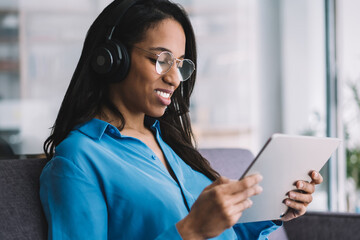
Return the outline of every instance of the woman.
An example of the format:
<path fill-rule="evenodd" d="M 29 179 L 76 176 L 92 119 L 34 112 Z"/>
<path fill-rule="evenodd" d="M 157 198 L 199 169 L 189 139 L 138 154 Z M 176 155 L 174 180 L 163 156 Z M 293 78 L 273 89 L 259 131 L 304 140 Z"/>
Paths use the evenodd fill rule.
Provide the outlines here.
<path fill-rule="evenodd" d="M 43 145 L 49 161 L 42 173 L 40 195 L 49 227 L 49 239 L 203 239 L 215 237 L 219 239 L 263 239 L 281 224 L 269 221 L 256 223 L 236 224 L 242 212 L 251 205 L 250 197 L 261 192 L 261 175 L 254 175 L 239 181 L 232 181 L 220 176 L 195 149 L 188 111 L 189 99 L 195 83 L 196 47 L 193 29 L 185 12 L 177 5 L 165 0 L 147 0 L 131 1 L 113 1 L 98 17 L 90 28 L 84 44 L 82 54 L 62 104 L 51 135 Z M 313 183 L 299 181 L 296 186 L 305 193 L 291 192 L 285 204 L 294 210 L 287 212 L 284 221 L 304 214 L 316 184 L 323 180 L 319 174 L 313 173 Z"/>

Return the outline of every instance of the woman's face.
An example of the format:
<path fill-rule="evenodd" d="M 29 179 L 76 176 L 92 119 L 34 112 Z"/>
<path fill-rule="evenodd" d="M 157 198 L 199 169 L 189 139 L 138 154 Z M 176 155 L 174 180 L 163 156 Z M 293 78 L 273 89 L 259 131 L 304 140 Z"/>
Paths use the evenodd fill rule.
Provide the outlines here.
<path fill-rule="evenodd" d="M 131 55 L 131 66 L 127 77 L 121 82 L 112 86 L 110 90 L 111 95 L 114 102 L 122 113 L 136 114 L 145 114 L 154 117 L 159 117 L 163 115 L 167 106 L 171 103 L 171 96 L 180 83 L 176 70 L 175 62 L 170 70 L 167 74 L 160 75 L 156 72 L 155 63 L 157 56 L 147 53 L 139 49 L 140 48 L 153 53 L 159 54 L 163 51 L 168 51 L 172 53 L 176 59 L 183 59 L 185 54 L 185 47 L 186 39 L 184 31 L 181 25 L 176 21 L 172 19 L 165 19 L 146 31 L 145 36 L 143 41 L 135 44 L 138 48 L 133 48 Z"/>

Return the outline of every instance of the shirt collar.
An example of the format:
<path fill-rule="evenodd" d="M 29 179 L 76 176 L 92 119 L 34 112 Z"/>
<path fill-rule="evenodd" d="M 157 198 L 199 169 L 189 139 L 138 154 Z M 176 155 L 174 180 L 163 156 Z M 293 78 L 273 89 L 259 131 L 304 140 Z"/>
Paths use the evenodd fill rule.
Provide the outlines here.
<path fill-rule="evenodd" d="M 75 128 L 76 129 L 83 133 L 91 138 L 100 140 L 103 135 L 105 131 L 110 124 L 106 122 L 99 119 L 93 118 L 93 119 L 85 123 L 80 125 Z"/>
<path fill-rule="evenodd" d="M 151 129 L 156 130 L 159 132 L 160 132 L 160 122 L 156 119 L 152 117 L 146 116 L 145 117 L 144 122 L 145 126 Z"/>

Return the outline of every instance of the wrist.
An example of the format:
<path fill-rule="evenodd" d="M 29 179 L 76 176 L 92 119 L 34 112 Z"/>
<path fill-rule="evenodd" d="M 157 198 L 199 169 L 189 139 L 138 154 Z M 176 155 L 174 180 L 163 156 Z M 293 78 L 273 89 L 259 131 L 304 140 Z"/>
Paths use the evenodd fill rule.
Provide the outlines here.
<path fill-rule="evenodd" d="M 178 231 L 180 235 L 183 240 L 204 240 L 205 238 L 200 235 L 202 234 L 197 233 L 193 226 L 195 225 L 191 223 L 191 221 L 186 217 L 180 221 L 176 224 L 177 231 Z"/>

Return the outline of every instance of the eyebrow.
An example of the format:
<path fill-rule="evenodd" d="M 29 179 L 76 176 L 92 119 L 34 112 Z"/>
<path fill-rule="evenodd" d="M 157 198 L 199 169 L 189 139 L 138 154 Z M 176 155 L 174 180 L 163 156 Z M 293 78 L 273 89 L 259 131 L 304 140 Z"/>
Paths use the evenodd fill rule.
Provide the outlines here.
<path fill-rule="evenodd" d="M 163 51 L 167 51 L 172 53 L 172 51 L 166 48 L 162 47 L 153 47 L 148 50 L 158 51 L 162 52 Z M 185 54 L 179 57 L 180 58 L 185 58 Z"/>

